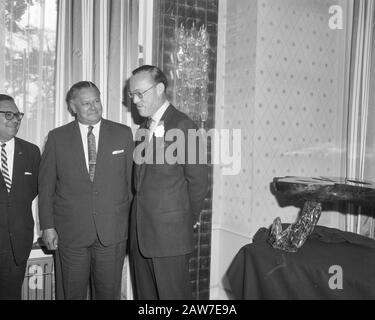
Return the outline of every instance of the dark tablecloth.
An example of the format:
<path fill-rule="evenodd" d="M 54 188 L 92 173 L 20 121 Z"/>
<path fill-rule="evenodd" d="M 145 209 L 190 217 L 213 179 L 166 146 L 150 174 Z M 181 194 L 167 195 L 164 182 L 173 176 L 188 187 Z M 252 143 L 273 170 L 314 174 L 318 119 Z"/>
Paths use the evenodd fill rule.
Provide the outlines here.
<path fill-rule="evenodd" d="M 253 239 L 253 243 L 243 246 L 235 257 L 226 274 L 226 279 L 229 293 L 235 299 L 371 299 L 375 299 L 375 240 L 355 234 L 321 226 L 316 226 L 315 230 L 299 251 L 295 253 L 290 253 L 272 248 L 267 242 L 269 230 L 265 228 L 259 229 Z M 342 271 L 342 289 L 331 289 L 340 285 L 340 267 Z"/>

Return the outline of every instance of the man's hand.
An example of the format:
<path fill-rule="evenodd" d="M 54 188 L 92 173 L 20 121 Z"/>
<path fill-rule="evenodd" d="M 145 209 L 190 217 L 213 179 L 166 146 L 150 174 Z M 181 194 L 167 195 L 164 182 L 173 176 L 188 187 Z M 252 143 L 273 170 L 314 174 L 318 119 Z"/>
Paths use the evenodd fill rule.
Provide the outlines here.
<path fill-rule="evenodd" d="M 48 250 L 56 250 L 58 245 L 58 236 L 56 230 L 52 228 L 53 229 L 49 229 L 43 230 L 42 237 L 43 241 L 45 244 Z"/>

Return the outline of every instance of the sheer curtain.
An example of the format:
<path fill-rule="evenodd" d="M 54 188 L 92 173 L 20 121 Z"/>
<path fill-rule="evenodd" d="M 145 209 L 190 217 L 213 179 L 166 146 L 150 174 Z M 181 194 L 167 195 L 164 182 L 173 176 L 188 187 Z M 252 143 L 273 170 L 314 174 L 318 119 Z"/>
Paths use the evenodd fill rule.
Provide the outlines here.
<path fill-rule="evenodd" d="M 57 2 L 52 0 L 37 0 L 33 1 L 21 0 L 0 0 L 0 91 L 14 97 L 19 108 L 25 115 L 18 136 L 36 144 L 42 146 L 46 133 L 53 128 L 54 108 L 54 90 L 56 42 Z"/>
<path fill-rule="evenodd" d="M 353 37 L 351 44 L 351 56 L 349 116 L 348 146 L 347 155 L 347 177 L 352 178 L 375 181 L 375 142 L 374 133 L 375 111 L 373 107 L 375 102 L 374 89 L 375 83 L 374 66 L 375 62 L 374 37 L 374 16 L 375 5 L 373 0 L 359 0 L 354 2 Z M 374 224 L 373 209 L 350 206 L 350 213 L 346 218 L 346 230 L 359 233 L 374 238 Z"/>
<path fill-rule="evenodd" d="M 368 123 L 366 135 L 366 153 L 364 165 L 364 174 L 366 178 L 372 181 L 375 181 L 375 113 L 375 46 L 375 32 L 372 35 L 372 45 L 371 66 L 371 70 L 369 82 L 370 82 L 369 102 L 368 119 Z M 367 215 L 361 215 L 358 222 L 359 233 L 375 239 L 375 210 L 369 211 L 367 208 Z"/>
<path fill-rule="evenodd" d="M 369 19 L 368 26 L 369 30 L 368 39 L 368 44 L 370 53 L 368 56 L 367 66 L 368 72 L 367 76 L 368 94 L 366 103 L 368 107 L 366 119 L 367 124 L 366 127 L 366 131 L 365 154 L 363 164 L 364 178 L 375 182 L 375 125 L 374 127 L 375 119 L 375 74 L 375 34 L 374 30 L 375 8 L 374 0 L 370 2 L 368 10 Z M 375 239 L 375 211 L 372 207 L 371 211 L 368 207 L 365 211 L 358 216 L 357 229 L 358 233 Z"/>
<path fill-rule="evenodd" d="M 83 0 L 79 1 L 69 0 L 59 0 L 59 12 L 56 77 L 56 95 L 57 111 L 55 117 L 55 127 L 68 122 L 72 119 L 67 111 L 65 101 L 65 95 L 70 86 L 74 83 L 81 80 L 87 80 L 95 82 L 101 91 L 104 110 L 103 117 L 132 126 L 131 111 L 123 106 L 123 88 L 132 70 L 137 66 L 138 52 L 138 0 Z"/>

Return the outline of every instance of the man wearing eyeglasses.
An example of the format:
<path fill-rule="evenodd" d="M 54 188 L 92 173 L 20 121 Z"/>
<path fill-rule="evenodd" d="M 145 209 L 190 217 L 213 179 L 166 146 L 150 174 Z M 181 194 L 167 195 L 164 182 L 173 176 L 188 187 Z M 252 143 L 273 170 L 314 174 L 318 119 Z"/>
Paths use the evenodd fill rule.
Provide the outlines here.
<path fill-rule="evenodd" d="M 37 182 L 40 159 L 40 149 L 35 145 L 16 137 L 24 114 L 20 113 L 12 97 L 4 94 L 0 94 L 0 148 L 1 152 L 0 179 L 0 300 L 20 300 L 22 284 L 24 279 L 26 265 L 33 243 L 33 230 L 34 224 L 31 207 L 32 203 L 38 192 Z"/>
<path fill-rule="evenodd" d="M 135 194 L 131 216 L 130 239 L 130 251 L 131 271 L 133 279 L 134 295 L 136 299 L 149 300 L 193 299 L 189 270 L 189 260 L 194 248 L 194 228 L 197 224 L 203 203 L 208 190 L 208 176 L 207 165 L 182 161 L 178 163 L 173 163 L 165 159 L 164 163 L 158 163 L 154 157 L 148 158 L 147 154 L 155 155 L 159 153 L 166 155 L 168 146 L 172 143 L 163 137 L 170 132 L 180 132 L 184 136 L 182 145 L 187 147 L 188 130 L 196 131 L 197 127 L 187 115 L 177 110 L 166 98 L 166 90 L 168 85 L 166 77 L 160 69 L 154 66 L 144 65 L 135 70 L 129 82 L 129 96 L 135 104 L 140 115 L 146 118 L 139 131 L 146 128 L 145 145 L 145 156 L 146 162 L 138 161 L 142 156 L 142 149 L 136 136 L 138 143 L 134 156 L 135 161 L 134 178 Z M 184 149 L 184 154 L 181 158 L 189 159 L 189 148 Z"/>

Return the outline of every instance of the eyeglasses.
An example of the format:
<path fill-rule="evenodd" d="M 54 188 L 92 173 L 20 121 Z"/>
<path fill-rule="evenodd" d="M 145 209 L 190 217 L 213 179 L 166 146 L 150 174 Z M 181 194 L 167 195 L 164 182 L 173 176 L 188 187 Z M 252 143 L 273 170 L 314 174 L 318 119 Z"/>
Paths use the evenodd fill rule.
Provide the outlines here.
<path fill-rule="evenodd" d="M 24 113 L 20 113 L 20 112 L 15 113 L 10 111 L 0 111 L 0 113 L 6 114 L 5 115 L 5 119 L 9 121 L 13 119 L 15 116 L 18 121 L 21 121 L 24 115 Z"/>
<path fill-rule="evenodd" d="M 130 99 L 134 99 L 134 96 L 137 96 L 141 101 L 143 98 L 145 93 L 147 92 L 156 86 L 159 83 L 157 83 L 155 84 L 149 88 L 142 92 L 137 92 L 131 93 L 133 92 L 128 92 L 128 95 Z"/>

